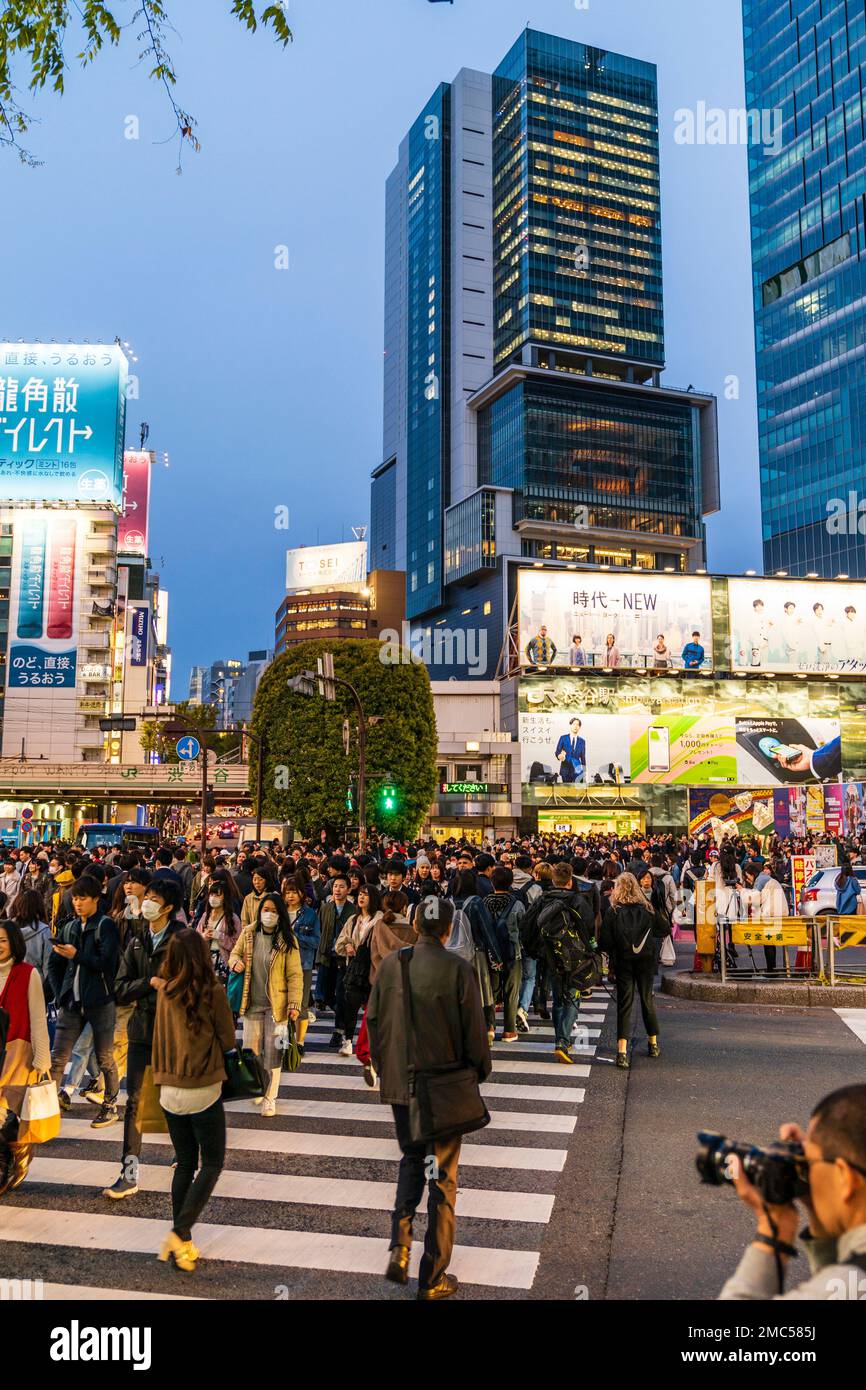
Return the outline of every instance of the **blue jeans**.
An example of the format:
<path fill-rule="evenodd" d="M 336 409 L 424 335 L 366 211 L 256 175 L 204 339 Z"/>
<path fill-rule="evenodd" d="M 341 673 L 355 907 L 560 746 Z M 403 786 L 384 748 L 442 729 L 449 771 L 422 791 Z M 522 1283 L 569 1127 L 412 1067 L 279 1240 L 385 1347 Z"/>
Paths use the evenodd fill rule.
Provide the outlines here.
<path fill-rule="evenodd" d="M 519 997 L 519 1008 L 528 1013 L 535 987 L 537 968 L 537 960 L 524 954 L 522 958 L 522 978 Z"/>
<path fill-rule="evenodd" d="M 555 1046 L 562 1047 L 569 1052 L 572 1045 L 572 1031 L 578 1016 L 580 997 L 579 991 L 563 986 L 562 982 L 554 975 L 552 979 L 553 1003 L 552 1011 L 555 1037 Z"/>
<path fill-rule="evenodd" d="M 73 1049 L 68 1072 L 65 1081 L 65 1087 L 72 1092 L 81 1085 L 86 1074 L 94 1078 L 98 1075 L 97 1066 L 93 1044 L 93 1035 L 91 1025 L 87 1023 Z"/>

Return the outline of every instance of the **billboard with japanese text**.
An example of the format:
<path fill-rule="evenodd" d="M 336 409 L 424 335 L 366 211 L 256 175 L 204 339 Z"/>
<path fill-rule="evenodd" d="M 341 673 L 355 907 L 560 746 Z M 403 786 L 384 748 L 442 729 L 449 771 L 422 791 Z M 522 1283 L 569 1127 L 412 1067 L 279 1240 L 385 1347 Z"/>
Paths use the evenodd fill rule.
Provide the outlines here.
<path fill-rule="evenodd" d="M 618 573 L 598 572 L 587 573 L 530 569 L 520 571 L 518 592 L 519 642 L 522 665 L 562 668 L 578 671 L 582 668 L 675 670 L 690 669 L 707 672 L 713 669 L 711 582 L 707 578 L 692 576 L 667 576 L 641 572 Z"/>
<path fill-rule="evenodd" d="M 771 671 L 777 673 L 825 673 L 856 674 L 866 672 L 866 584 L 837 581 L 783 580 L 768 579 L 754 580 L 730 579 L 728 583 L 732 662 L 745 669 Z"/>
<path fill-rule="evenodd" d="M 326 586 L 336 588 L 345 585 L 365 584 L 367 574 L 367 545 L 365 541 L 298 548 L 287 552 L 286 589 L 288 593 L 306 589 Z"/>
<path fill-rule="evenodd" d="M 51 690 L 76 688 L 79 595 L 81 584 L 83 520 L 73 512 L 24 510 L 13 526 L 13 553 L 10 594 L 9 647 L 7 663 L 7 689 Z"/>
<path fill-rule="evenodd" d="M 147 557 L 148 551 L 149 509 L 152 458 L 150 452 L 126 450 L 123 457 L 122 509 L 118 532 L 118 554 Z"/>
<path fill-rule="evenodd" d="M 51 502 L 62 501 L 120 506 L 127 375 L 127 359 L 116 345 L 0 344 L 0 502 Z"/>

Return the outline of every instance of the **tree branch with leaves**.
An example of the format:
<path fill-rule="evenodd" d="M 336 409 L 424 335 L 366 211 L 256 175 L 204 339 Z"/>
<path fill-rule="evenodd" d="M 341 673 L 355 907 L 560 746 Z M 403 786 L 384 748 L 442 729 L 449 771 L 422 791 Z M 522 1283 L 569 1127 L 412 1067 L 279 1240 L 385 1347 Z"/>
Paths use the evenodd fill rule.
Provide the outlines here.
<path fill-rule="evenodd" d="M 175 0 L 64 0 L 0 0 L 0 144 L 14 151 L 23 162 L 32 166 L 39 163 L 23 143 L 33 121 L 19 100 L 22 80 L 31 93 L 50 88 L 62 96 L 70 63 L 66 48 L 72 41 L 78 49 L 74 58 L 83 68 L 92 64 L 106 45 L 119 47 L 126 31 L 131 31 L 139 45 L 138 60 L 149 65 L 149 78 L 163 86 L 175 120 L 180 157 L 186 144 L 196 151 L 201 147 L 196 132 L 196 120 L 176 99 L 177 73 L 170 53 L 168 35 L 174 29 L 171 16 Z M 267 29 L 283 49 L 293 40 L 283 3 L 260 4 L 255 0 L 231 0 L 231 14 L 250 32 Z"/>

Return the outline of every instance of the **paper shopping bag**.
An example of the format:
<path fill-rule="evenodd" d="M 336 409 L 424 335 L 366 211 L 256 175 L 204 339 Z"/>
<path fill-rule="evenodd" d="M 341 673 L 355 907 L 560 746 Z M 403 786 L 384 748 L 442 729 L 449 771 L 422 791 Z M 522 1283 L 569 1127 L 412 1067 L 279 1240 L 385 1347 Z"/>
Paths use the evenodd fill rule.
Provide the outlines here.
<path fill-rule="evenodd" d="M 57 1137 L 60 1132 L 60 1109 L 56 1085 L 52 1080 L 28 1086 L 25 1091 L 21 1111 L 17 1143 L 23 1144 L 43 1144 Z"/>

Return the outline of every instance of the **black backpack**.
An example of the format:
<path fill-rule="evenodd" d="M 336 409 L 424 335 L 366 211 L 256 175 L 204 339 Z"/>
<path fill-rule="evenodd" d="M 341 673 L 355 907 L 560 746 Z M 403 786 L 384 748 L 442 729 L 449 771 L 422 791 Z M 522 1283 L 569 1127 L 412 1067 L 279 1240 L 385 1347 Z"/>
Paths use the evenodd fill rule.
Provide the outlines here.
<path fill-rule="evenodd" d="M 539 956 L 553 973 L 570 989 L 586 989 L 600 982 L 602 976 L 601 959 L 593 932 L 591 911 L 585 901 L 579 898 L 577 904 L 568 903 L 564 898 L 547 896 L 542 903 L 538 918 L 538 936 Z M 586 914 L 587 921 L 581 911 L 581 907 Z"/>

